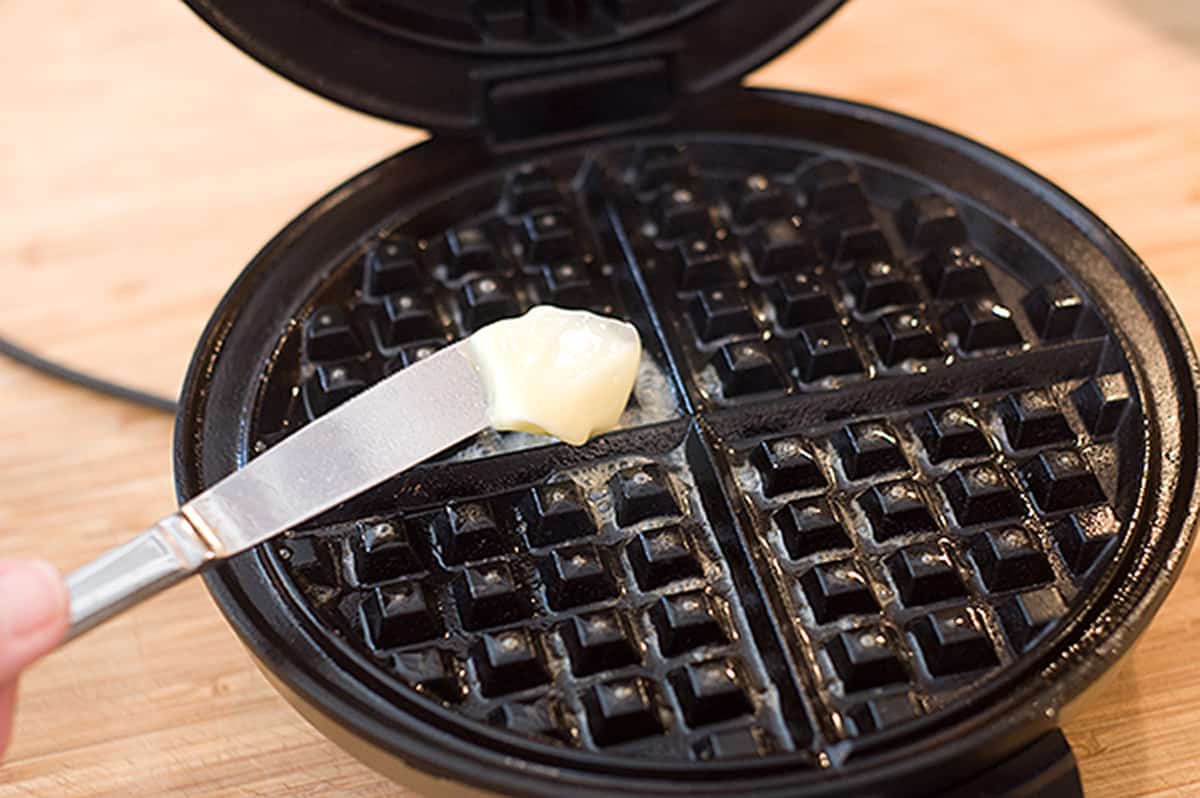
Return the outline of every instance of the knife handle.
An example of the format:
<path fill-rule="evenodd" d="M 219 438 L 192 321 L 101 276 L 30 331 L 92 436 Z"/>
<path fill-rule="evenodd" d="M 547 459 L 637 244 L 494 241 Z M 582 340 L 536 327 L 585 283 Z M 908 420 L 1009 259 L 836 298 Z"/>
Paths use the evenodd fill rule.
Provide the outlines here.
<path fill-rule="evenodd" d="M 192 525 L 179 512 L 163 519 L 130 541 L 112 549 L 91 562 L 70 573 L 65 579 L 70 599 L 70 625 L 63 642 L 71 640 L 115 615 L 200 571 L 216 555 Z"/>

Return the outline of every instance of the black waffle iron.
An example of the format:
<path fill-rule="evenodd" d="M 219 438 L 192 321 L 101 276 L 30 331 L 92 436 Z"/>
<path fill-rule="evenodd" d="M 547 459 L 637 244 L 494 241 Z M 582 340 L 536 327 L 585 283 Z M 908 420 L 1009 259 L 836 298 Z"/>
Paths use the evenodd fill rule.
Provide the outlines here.
<path fill-rule="evenodd" d="M 1063 192 L 999 154 L 927 124 L 842 100 L 738 87 L 738 78 L 803 35 L 840 4 L 832 0 L 445 0 L 189 0 L 197 12 L 238 46 L 288 78 L 351 107 L 435 130 L 433 139 L 376 165 L 327 194 L 273 239 L 238 279 L 209 324 L 187 378 L 176 441 L 177 488 L 183 501 L 360 389 L 485 324 L 545 302 L 626 317 L 640 329 L 647 353 L 621 429 L 579 449 L 524 434 L 485 434 L 209 574 L 209 588 L 251 651 L 308 718 L 371 765 L 420 788 L 546 795 L 1079 795 L 1072 754 L 1056 727 L 1061 711 L 1115 663 L 1150 620 L 1181 568 L 1197 510 L 1197 366 L 1182 325 L 1148 271 L 1105 225 Z"/>

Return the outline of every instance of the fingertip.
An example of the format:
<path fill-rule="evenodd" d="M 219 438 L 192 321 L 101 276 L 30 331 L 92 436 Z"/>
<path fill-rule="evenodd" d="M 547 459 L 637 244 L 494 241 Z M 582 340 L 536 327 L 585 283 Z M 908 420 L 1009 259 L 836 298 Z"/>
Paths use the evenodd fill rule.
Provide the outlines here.
<path fill-rule="evenodd" d="M 10 681 L 23 668 L 55 647 L 65 634 L 68 623 L 69 599 L 66 588 L 58 571 L 52 564 L 41 560 L 0 560 L 0 682 Z"/>
<path fill-rule="evenodd" d="M 44 589 L 48 595 L 54 597 L 50 614 L 51 621 L 60 623 L 65 627 L 69 614 L 69 595 L 65 581 L 59 569 L 49 561 L 42 559 L 34 559 L 28 561 L 30 567 L 40 573 Z"/>
<path fill-rule="evenodd" d="M 38 629 L 49 641 L 47 650 L 53 648 L 64 636 L 69 625 L 70 609 L 70 596 L 65 582 L 61 573 L 57 567 L 48 561 L 39 559 L 29 561 L 31 567 L 40 572 L 44 593 L 47 598 L 47 609 Z"/>

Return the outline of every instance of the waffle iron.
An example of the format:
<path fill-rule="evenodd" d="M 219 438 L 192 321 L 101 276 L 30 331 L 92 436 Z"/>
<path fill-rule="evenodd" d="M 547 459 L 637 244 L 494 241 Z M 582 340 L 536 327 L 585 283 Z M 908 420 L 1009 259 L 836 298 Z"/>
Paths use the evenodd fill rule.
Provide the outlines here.
<path fill-rule="evenodd" d="M 221 302 L 198 347 L 185 384 L 175 447 L 178 496 L 183 501 L 364 387 L 485 324 L 543 302 L 623 316 L 640 329 L 647 354 L 620 429 L 580 449 L 522 433 L 486 433 L 210 573 L 209 590 L 266 673 L 311 722 L 372 766 L 425 792 L 551 795 L 1081 795 L 1074 759 L 1057 727 L 1062 711 L 1115 664 L 1150 620 L 1182 566 L 1197 512 L 1196 361 L 1182 324 L 1142 262 L 1096 217 L 1044 179 L 983 146 L 898 114 L 827 97 L 741 88 L 738 78 L 812 30 L 839 1 L 704 0 L 188 0 L 197 13 L 243 50 L 289 79 L 350 107 L 433 130 L 434 137 L 354 176 L 298 216 L 257 255 Z"/>

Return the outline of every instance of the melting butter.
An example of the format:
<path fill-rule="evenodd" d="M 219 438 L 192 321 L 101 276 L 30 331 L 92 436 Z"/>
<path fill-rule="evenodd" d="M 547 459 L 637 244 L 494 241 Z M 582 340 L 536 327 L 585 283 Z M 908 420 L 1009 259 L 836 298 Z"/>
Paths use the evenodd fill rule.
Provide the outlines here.
<path fill-rule="evenodd" d="M 568 310 L 540 304 L 518 318 L 502 320 L 481 328 L 467 340 L 467 351 L 488 390 L 490 422 L 497 430 L 512 430 L 548 434 L 576 446 L 616 426 L 627 403 L 638 372 L 641 350 L 640 338 L 633 325 L 585 311 Z"/>

